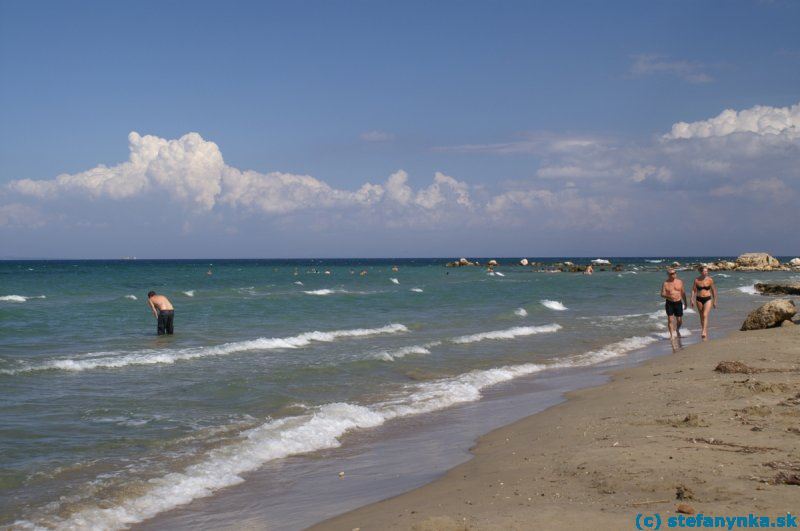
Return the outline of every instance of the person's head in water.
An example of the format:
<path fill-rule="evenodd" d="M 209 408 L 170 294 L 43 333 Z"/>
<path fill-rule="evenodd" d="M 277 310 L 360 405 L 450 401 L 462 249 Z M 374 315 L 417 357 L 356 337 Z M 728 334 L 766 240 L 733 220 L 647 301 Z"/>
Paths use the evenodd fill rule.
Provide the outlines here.
<path fill-rule="evenodd" d="M 156 292 L 154 291 L 149 291 L 147 295 L 148 299 L 149 299 L 156 295 Z"/>

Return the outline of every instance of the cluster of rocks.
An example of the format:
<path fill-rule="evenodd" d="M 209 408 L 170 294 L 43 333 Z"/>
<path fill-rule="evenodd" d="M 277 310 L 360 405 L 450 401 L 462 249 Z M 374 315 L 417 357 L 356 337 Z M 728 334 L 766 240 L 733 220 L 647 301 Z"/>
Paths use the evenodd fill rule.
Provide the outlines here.
<path fill-rule="evenodd" d="M 707 264 L 710 271 L 724 271 L 728 270 L 747 271 L 781 271 L 800 270 L 800 258 L 795 258 L 783 264 L 777 259 L 767 253 L 746 253 L 739 256 L 735 262 L 729 261 L 719 261 Z"/>

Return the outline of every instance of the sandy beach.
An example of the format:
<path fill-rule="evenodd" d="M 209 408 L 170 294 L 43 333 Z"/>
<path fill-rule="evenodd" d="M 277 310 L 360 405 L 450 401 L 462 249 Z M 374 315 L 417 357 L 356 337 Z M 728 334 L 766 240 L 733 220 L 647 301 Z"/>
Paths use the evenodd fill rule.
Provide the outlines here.
<path fill-rule="evenodd" d="M 425 529 L 634 529 L 636 513 L 673 516 L 680 510 L 718 516 L 757 514 L 771 517 L 800 512 L 800 486 L 796 485 L 800 471 L 800 325 L 767 330 L 731 333 L 727 337 L 691 346 L 635 367 L 619 370 L 606 385 L 568 393 L 566 402 L 480 437 L 473 451 L 475 458 L 453 469 L 437 481 L 407 493 L 336 517 L 311 528 L 316 530 Z M 714 370 L 721 361 L 738 361 L 758 371 L 751 373 L 725 373 Z"/>

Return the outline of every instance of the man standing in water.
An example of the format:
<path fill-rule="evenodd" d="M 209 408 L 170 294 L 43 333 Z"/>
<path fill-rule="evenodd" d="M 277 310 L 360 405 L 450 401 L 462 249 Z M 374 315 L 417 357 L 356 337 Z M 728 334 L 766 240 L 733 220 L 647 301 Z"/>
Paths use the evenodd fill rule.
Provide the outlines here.
<path fill-rule="evenodd" d="M 665 308 L 668 320 L 668 328 L 671 339 L 674 333 L 679 337 L 681 336 L 680 329 L 682 322 L 682 317 L 684 309 L 687 305 L 687 298 L 683 282 L 677 278 L 676 272 L 674 268 L 667 269 L 667 280 L 662 284 L 661 295 L 666 301 Z"/>
<path fill-rule="evenodd" d="M 166 334 L 173 335 L 174 308 L 168 298 L 163 295 L 159 295 L 154 291 L 148 292 L 148 303 L 154 315 L 157 319 L 157 334 L 162 335 Z"/>

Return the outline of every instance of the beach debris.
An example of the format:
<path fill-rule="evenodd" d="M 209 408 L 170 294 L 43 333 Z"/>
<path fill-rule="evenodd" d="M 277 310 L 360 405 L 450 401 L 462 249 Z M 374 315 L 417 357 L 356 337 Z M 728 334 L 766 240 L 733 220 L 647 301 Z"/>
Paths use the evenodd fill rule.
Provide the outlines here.
<path fill-rule="evenodd" d="M 800 486 L 800 474 L 791 473 L 783 472 L 779 472 L 773 480 L 775 484 L 796 485 Z"/>
<path fill-rule="evenodd" d="M 729 374 L 733 373 L 748 374 L 775 372 L 800 372 L 800 368 L 793 367 L 791 368 L 758 368 L 749 366 L 739 361 L 720 361 L 714 370 L 718 372 Z"/>
<path fill-rule="evenodd" d="M 691 506 L 688 504 L 683 503 L 677 505 L 676 510 L 677 513 L 692 515 L 696 514 L 696 510 Z"/>
<path fill-rule="evenodd" d="M 676 485 L 676 499 L 680 501 L 694 499 L 694 494 L 692 490 L 688 487 L 682 484 Z"/>
<path fill-rule="evenodd" d="M 790 320 L 797 312 L 794 302 L 788 299 L 777 299 L 771 301 L 752 311 L 746 318 L 741 327 L 742 331 L 766 329 L 780 326 L 783 321 Z"/>
<path fill-rule="evenodd" d="M 784 383 L 768 383 L 748 378 L 741 381 L 735 381 L 734 384 L 742 385 L 747 389 L 755 393 L 772 393 L 776 394 L 788 391 L 792 387 Z"/>
<path fill-rule="evenodd" d="M 795 406 L 800 405 L 800 393 L 799 393 L 794 396 L 786 399 L 780 402 L 779 405 L 784 406 Z"/>
<path fill-rule="evenodd" d="M 706 437 L 702 438 L 689 438 L 686 440 L 695 444 L 702 443 L 714 446 L 721 446 L 726 448 L 718 448 L 722 450 L 729 448 L 734 450 L 726 450 L 728 451 L 732 451 L 744 453 L 753 453 L 771 451 L 779 450 L 773 447 L 760 447 L 722 442 L 724 441 L 711 437 Z"/>

